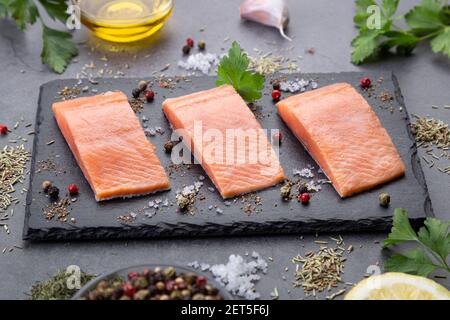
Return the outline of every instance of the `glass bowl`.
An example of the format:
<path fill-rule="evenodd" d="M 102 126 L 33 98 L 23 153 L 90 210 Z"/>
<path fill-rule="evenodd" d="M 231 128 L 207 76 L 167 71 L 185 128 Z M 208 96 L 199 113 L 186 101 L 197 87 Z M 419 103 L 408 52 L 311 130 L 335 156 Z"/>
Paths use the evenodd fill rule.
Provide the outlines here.
<path fill-rule="evenodd" d="M 219 294 L 226 300 L 233 300 L 233 297 L 223 286 L 210 276 L 204 273 L 194 269 L 190 268 L 172 265 L 165 265 L 148 264 L 144 265 L 140 265 L 123 268 L 119 269 L 103 275 L 97 277 L 90 281 L 85 285 L 73 296 L 72 300 L 78 300 L 85 296 L 96 287 L 99 282 L 103 280 L 108 280 L 120 278 L 127 279 L 128 273 L 131 272 L 142 272 L 145 268 L 154 269 L 158 267 L 163 268 L 171 267 L 175 268 L 177 274 L 182 273 L 194 273 L 198 275 L 202 276 L 208 279 L 208 283 L 219 290 Z"/>
<path fill-rule="evenodd" d="M 72 0 L 73 4 L 78 6 L 80 10 L 81 22 L 98 37 L 107 41 L 125 43 L 138 41 L 149 37 L 162 28 L 165 23 L 172 13 L 173 7 L 173 0 Z"/>

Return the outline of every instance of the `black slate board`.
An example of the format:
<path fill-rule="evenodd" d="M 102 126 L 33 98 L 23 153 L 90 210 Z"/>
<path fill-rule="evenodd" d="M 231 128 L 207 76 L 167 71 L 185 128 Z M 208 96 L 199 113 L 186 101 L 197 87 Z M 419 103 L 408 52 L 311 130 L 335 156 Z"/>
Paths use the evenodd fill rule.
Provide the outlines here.
<path fill-rule="evenodd" d="M 171 175 L 172 190 L 148 196 L 124 200 L 115 200 L 97 203 L 91 191 L 56 124 L 51 109 L 52 103 L 59 100 L 57 92 L 66 86 L 75 86 L 77 80 L 59 80 L 45 84 L 41 88 L 36 125 L 30 184 L 27 199 L 24 234 L 24 239 L 39 240 L 96 239 L 123 238 L 143 238 L 177 236 L 205 236 L 321 232 L 328 231 L 332 232 L 385 231 L 390 228 L 393 208 L 401 207 L 407 209 L 414 222 L 419 222 L 426 216 L 434 215 L 414 143 L 408 128 L 409 120 L 396 79 L 389 73 L 365 73 L 374 80 L 384 77 L 382 84 L 377 85 L 370 98 L 368 92 L 363 93 L 390 134 L 407 167 L 405 177 L 374 190 L 342 200 L 331 185 L 323 185 L 321 191 L 313 195 L 310 205 L 304 207 L 296 201 L 285 202 L 280 198 L 279 185 L 257 193 L 261 198 L 260 212 L 255 212 L 249 215 L 243 212 L 241 198 L 227 206 L 217 192 L 211 192 L 207 189 L 213 185 L 199 165 L 192 165 L 190 169 L 182 168 L 182 174 L 175 172 Z M 264 128 L 271 129 L 280 129 L 284 137 L 280 152 L 280 159 L 287 175 L 292 178 L 293 169 L 301 169 L 308 165 L 317 166 L 278 116 L 270 96 L 271 87 L 268 82 L 264 97 L 258 102 L 256 112 Z M 160 107 L 163 100 L 168 97 L 174 97 L 213 87 L 214 77 L 191 78 L 189 82 L 181 81 L 172 89 L 153 86 L 157 94 L 154 103 L 146 104 L 139 117 L 145 116 L 150 120 L 146 123 L 149 128 L 157 126 L 163 127 L 166 133 L 149 138 L 157 147 L 158 155 L 166 169 L 170 164 L 170 156 L 164 153 L 163 145 L 169 139 L 171 131 Z M 49 204 L 49 199 L 42 193 L 41 185 L 44 180 L 51 180 L 63 190 L 71 183 L 76 183 L 80 189 L 78 200 L 71 205 L 71 213 L 67 222 L 61 222 L 56 219 L 49 221 L 44 218 L 42 208 Z M 199 180 L 199 176 L 205 176 L 204 185 L 200 190 L 206 199 L 196 201 L 196 208 L 193 215 L 178 212 L 175 203 L 176 191 Z M 358 88 L 358 83 L 363 74 L 355 73 L 340 73 L 336 74 L 311 74 L 289 75 L 290 80 L 297 76 L 307 79 L 315 79 L 320 87 L 335 82 L 348 82 Z M 103 79 L 96 85 L 89 85 L 98 91 L 121 90 L 130 95 L 132 89 L 136 86 L 138 79 Z M 141 211 L 151 200 L 168 198 L 171 204 L 150 218 Z M 50 158 L 55 160 L 59 173 L 44 170 L 36 173 L 39 161 Z M 387 191 L 392 197 L 391 206 L 387 209 L 378 206 L 378 196 L 381 191 Z M 393 103 L 383 103 L 376 97 L 383 91 L 391 92 L 395 97 Z M 133 223 L 120 222 L 117 217 L 131 212 L 138 213 Z M 223 214 L 217 214 L 215 208 L 210 211 L 209 206 L 217 206 L 223 210 Z M 56 140 L 52 145 L 46 145 L 50 140 Z M 91 91 L 80 95 L 94 95 Z M 75 223 L 70 222 L 72 217 L 76 219 Z"/>

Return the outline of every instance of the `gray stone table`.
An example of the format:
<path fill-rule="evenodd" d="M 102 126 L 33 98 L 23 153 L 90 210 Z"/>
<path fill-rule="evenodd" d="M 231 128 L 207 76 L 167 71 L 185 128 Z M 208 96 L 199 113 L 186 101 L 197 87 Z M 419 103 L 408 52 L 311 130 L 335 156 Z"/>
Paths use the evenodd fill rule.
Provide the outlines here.
<path fill-rule="evenodd" d="M 209 52 L 220 53 L 231 44 L 225 38 L 235 39 L 251 52 L 253 48 L 282 53 L 293 58 L 303 56 L 299 63 L 302 72 L 327 72 L 377 70 L 393 70 L 398 77 L 409 112 L 428 115 L 450 122 L 450 109 L 432 109 L 431 105 L 441 106 L 450 104 L 450 60 L 444 56 L 432 54 L 427 44 L 420 46 L 410 58 L 391 58 L 383 62 L 356 67 L 350 63 L 350 43 L 356 32 L 352 24 L 354 1 L 300 0 L 288 1 L 291 14 L 289 33 L 295 40 L 291 43 L 283 40 L 274 29 L 240 21 L 238 11 L 239 0 L 177 0 L 173 15 L 164 28 L 140 51 L 136 46 L 124 47 L 96 42 L 85 30 L 77 31 L 75 37 L 80 49 L 79 61 L 71 64 L 66 72 L 60 76 L 53 73 L 40 63 L 41 35 L 39 24 L 24 33 L 19 32 L 11 21 L 0 21 L 0 122 L 12 125 L 23 116 L 28 123 L 34 120 L 40 84 L 51 80 L 75 77 L 84 65 L 93 61 L 98 64 L 106 63 L 100 59 L 107 55 L 109 67 L 121 70 L 129 77 L 148 77 L 170 62 L 171 66 L 165 73 L 175 75 L 183 72 L 175 66 L 181 55 L 181 48 L 186 38 L 205 39 Z M 273 257 L 273 262 L 269 262 L 269 271 L 256 286 L 263 297 L 269 298 L 272 290 L 277 286 L 281 298 L 296 299 L 304 297 L 302 290 L 291 288 L 293 266 L 290 259 L 295 255 L 318 248 L 314 236 L 307 235 L 301 240 L 299 236 L 279 236 L 227 238 L 180 239 L 141 241 L 124 241 L 59 243 L 27 243 L 22 241 L 24 211 L 22 205 L 16 206 L 14 215 L 9 222 L 10 236 L 0 230 L 0 247 L 22 247 L 0 255 L 0 299 L 24 299 L 34 281 L 45 279 L 59 269 L 75 263 L 91 273 L 102 273 L 122 266 L 145 263 L 185 264 L 194 260 L 212 264 L 226 262 L 230 254 L 257 251 L 265 257 Z M 344 280 L 354 282 L 362 278 L 369 266 L 384 261 L 380 242 L 386 234 L 344 234 L 346 245 L 353 244 L 355 250 L 347 259 Z M 450 176 L 443 175 L 435 169 L 426 169 L 425 173 L 436 214 L 442 219 L 450 219 Z M 401 12 L 419 1 L 401 1 Z M 315 54 L 306 54 L 305 49 L 315 47 Z M 449 279 L 440 281 L 449 287 Z M 320 235 L 319 239 L 327 239 L 328 235 Z M 2 148 L 7 140 L 1 139 Z"/>

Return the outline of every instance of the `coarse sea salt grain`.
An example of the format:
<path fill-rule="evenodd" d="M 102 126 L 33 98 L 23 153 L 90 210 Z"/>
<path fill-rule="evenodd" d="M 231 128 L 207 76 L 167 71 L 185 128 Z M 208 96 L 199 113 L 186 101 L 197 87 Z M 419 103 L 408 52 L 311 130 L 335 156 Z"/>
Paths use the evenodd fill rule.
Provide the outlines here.
<path fill-rule="evenodd" d="M 311 168 L 304 168 L 302 169 L 294 169 L 293 172 L 294 177 L 296 175 L 300 176 L 304 178 L 312 178 L 314 177 L 314 173 L 312 172 Z"/>
<path fill-rule="evenodd" d="M 229 291 L 233 294 L 249 300 L 254 300 L 260 298 L 260 294 L 255 290 L 255 282 L 259 280 L 261 277 L 258 273 L 267 273 L 267 262 L 257 253 L 253 251 L 252 258 L 254 259 L 246 260 L 242 256 L 233 254 L 229 256 L 228 264 L 213 265 L 210 269 L 217 281 L 223 284 L 226 288 Z"/>
<path fill-rule="evenodd" d="M 180 60 L 178 63 L 178 66 L 186 70 L 199 71 L 205 74 L 209 74 L 212 67 L 216 66 L 219 62 L 219 58 L 216 54 L 208 53 L 198 53 L 192 55 L 185 61 Z"/>

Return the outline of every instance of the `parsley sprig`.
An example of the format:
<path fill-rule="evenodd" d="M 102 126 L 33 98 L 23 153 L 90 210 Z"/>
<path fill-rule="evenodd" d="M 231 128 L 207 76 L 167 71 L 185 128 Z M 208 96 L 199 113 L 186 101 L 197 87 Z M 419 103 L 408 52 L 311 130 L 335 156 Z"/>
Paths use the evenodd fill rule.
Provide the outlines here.
<path fill-rule="evenodd" d="M 233 42 L 232 46 L 229 50 L 228 55 L 222 58 L 218 67 L 218 78 L 216 82 L 217 86 L 228 84 L 232 85 L 245 101 L 250 102 L 256 101 L 262 97 L 262 91 L 264 87 L 265 77 L 258 73 L 254 73 L 248 70 L 249 64 L 249 59 L 246 53 L 242 51 L 241 47 L 237 42 Z"/>
<path fill-rule="evenodd" d="M 407 251 L 403 254 L 399 253 L 395 253 L 386 261 L 385 266 L 386 271 L 402 272 L 414 274 L 422 276 L 427 276 L 434 271 L 440 269 L 450 272 L 450 268 L 447 262 L 447 259 L 450 253 L 450 232 L 449 234 L 450 221 L 444 221 L 434 218 L 427 218 L 424 223 L 417 233 L 413 229 L 408 219 L 408 215 L 406 211 L 402 209 L 395 209 L 394 214 L 392 231 L 384 242 L 384 246 L 387 247 L 397 244 L 407 242 L 414 242 L 418 244 L 418 247 Z"/>
<path fill-rule="evenodd" d="M 63 73 L 73 57 L 77 55 L 78 51 L 76 45 L 72 42 L 71 35 L 69 32 L 55 30 L 47 26 L 44 21 L 38 8 L 37 4 L 39 4 L 53 20 L 65 23 L 68 17 L 67 12 L 67 6 L 66 1 L 58 0 L 0 0 L 0 18 L 10 18 L 14 19 L 19 29 L 25 31 L 27 26 L 35 24 L 39 20 L 42 25 L 43 47 L 41 55 L 42 62 L 50 67 L 54 71 L 58 73 Z"/>
<path fill-rule="evenodd" d="M 411 53 L 419 43 L 426 40 L 430 40 L 430 44 L 433 52 L 447 55 L 450 59 L 450 7 L 447 0 L 424 0 L 418 5 L 413 8 L 404 15 L 396 15 L 399 0 L 381 0 L 380 4 L 375 0 L 356 0 L 356 14 L 354 17 L 354 22 L 359 31 L 359 35 L 352 40 L 352 62 L 356 64 L 363 63 L 381 58 L 384 53 L 391 52 L 401 55 L 407 55 Z M 370 29 L 367 25 L 368 18 L 374 13 L 367 10 L 369 6 L 379 6 L 381 15 L 380 28 Z M 409 29 L 404 29 L 398 27 L 397 22 L 404 19 Z"/>

